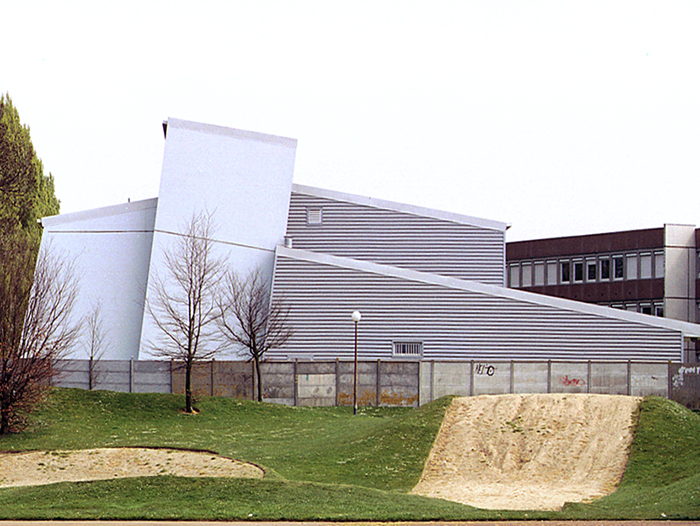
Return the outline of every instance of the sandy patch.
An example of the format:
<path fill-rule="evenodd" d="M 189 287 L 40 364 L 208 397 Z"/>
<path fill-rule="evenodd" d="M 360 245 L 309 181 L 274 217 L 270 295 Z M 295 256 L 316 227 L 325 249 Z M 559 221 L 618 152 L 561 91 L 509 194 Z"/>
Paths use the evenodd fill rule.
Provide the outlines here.
<path fill-rule="evenodd" d="M 449 408 L 420 480 L 413 493 L 450 500 L 486 509 L 559 509 L 567 502 L 581 502 L 601 497 L 614 491 L 623 475 L 632 438 L 633 415 L 639 403 L 640 398 L 623 396 L 572 394 L 544 394 L 540 395 L 515 395 L 481 396 L 455 399 Z"/>
<path fill-rule="evenodd" d="M 131 448 L 102 448 L 98 449 L 67 451 L 38 451 L 0 454 L 0 487 L 38 485 L 69 481 L 80 481 L 144 476 L 171 475 L 194 477 L 229 477 L 262 478 L 264 474 L 263 470 L 256 466 L 210 453 L 167 449 Z"/>

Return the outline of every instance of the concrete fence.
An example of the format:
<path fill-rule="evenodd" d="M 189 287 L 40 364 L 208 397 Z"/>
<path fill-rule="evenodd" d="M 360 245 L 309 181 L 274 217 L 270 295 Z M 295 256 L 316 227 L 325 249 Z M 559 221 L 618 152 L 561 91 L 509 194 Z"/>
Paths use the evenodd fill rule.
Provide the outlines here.
<path fill-rule="evenodd" d="M 486 362 L 388 361 L 363 361 L 358 363 L 357 397 L 359 405 L 418 406 L 446 395 L 474 396 L 483 394 L 530 393 L 591 393 L 641 396 L 654 395 L 670 398 L 694 409 L 700 409 L 700 365 L 668 362 L 565 362 L 559 361 L 537 362 L 513 361 Z M 266 401 L 299 406 L 352 405 L 354 364 L 348 361 L 296 362 L 267 362 L 262 364 L 263 392 Z M 184 370 L 179 363 L 164 361 L 104 361 L 93 364 L 93 383 L 97 389 L 131 392 L 184 393 Z M 221 396 L 241 398 L 254 398 L 255 380 L 252 363 L 237 361 L 210 361 L 196 364 L 193 376 L 193 388 L 197 396 Z M 89 362 L 85 360 L 67 360 L 61 363 L 61 374 L 55 383 L 59 386 L 88 389 L 89 383 Z"/>

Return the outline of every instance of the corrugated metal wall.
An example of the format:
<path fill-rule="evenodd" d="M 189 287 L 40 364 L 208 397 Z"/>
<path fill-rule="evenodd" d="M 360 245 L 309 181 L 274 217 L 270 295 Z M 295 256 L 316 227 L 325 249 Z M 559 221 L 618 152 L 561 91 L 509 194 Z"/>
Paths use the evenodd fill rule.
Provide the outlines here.
<path fill-rule="evenodd" d="M 394 266 L 424 272 L 499 285 L 504 285 L 505 238 L 502 231 L 384 209 L 293 192 L 291 202 L 287 231 L 287 236 L 292 238 L 294 248 Z M 322 225 L 307 225 L 307 209 L 321 209 Z"/>
<path fill-rule="evenodd" d="M 292 251 L 278 252 L 273 290 L 274 296 L 283 297 L 291 307 L 290 322 L 295 332 L 285 349 L 270 352 L 267 358 L 292 358 L 323 360 L 352 358 L 354 350 L 352 310 L 362 311 L 362 319 L 359 325 L 359 347 L 363 359 L 392 360 L 392 341 L 421 341 L 424 347 L 423 359 L 432 360 L 682 360 L 682 336 L 680 332 L 668 329 L 505 297 L 449 287 L 425 281 L 386 275 L 294 256 Z"/>

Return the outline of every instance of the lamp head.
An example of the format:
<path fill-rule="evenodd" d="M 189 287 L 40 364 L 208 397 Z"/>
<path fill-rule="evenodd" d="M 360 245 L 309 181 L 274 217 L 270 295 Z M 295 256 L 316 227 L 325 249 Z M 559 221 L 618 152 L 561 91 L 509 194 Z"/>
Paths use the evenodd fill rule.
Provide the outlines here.
<path fill-rule="evenodd" d="M 352 314 L 352 320 L 356 323 L 358 323 L 361 319 L 361 313 L 358 311 L 354 311 Z"/>

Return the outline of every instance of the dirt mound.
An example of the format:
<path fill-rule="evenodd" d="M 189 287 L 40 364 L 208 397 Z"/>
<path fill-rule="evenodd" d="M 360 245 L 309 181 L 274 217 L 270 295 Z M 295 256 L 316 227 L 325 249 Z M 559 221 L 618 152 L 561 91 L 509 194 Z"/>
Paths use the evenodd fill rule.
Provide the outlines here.
<path fill-rule="evenodd" d="M 413 493 L 450 500 L 486 509 L 559 509 L 567 502 L 581 502 L 601 497 L 614 491 L 623 474 L 633 433 L 633 415 L 640 401 L 637 397 L 576 394 L 534 394 L 530 395 L 505 395 L 456 398 L 449 408 L 420 480 Z"/>
<path fill-rule="evenodd" d="M 194 477 L 228 477 L 263 478 L 264 471 L 256 466 L 210 453 L 180 450 L 140 448 L 103 448 L 98 449 L 67 451 L 38 451 L 0 454 L 0 487 L 38 485 L 69 481 L 79 481 L 143 476 L 172 475 Z"/>

